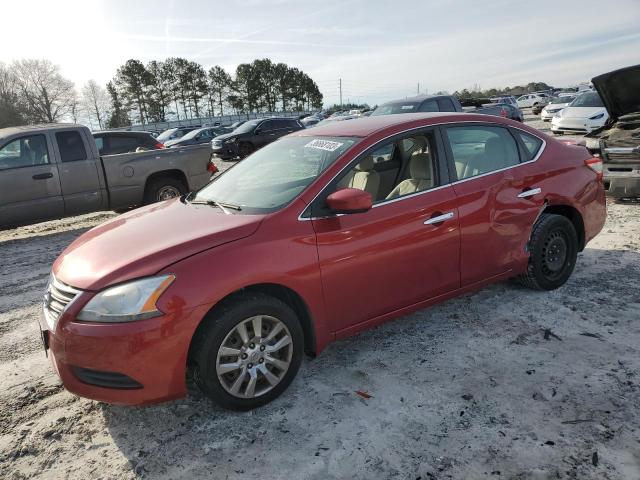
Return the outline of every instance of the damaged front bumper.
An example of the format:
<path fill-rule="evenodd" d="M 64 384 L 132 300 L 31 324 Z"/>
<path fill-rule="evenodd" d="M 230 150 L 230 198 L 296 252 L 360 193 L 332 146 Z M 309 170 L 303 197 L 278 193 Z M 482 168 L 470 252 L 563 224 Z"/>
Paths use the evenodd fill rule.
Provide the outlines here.
<path fill-rule="evenodd" d="M 613 197 L 617 198 L 640 197 L 640 146 L 635 147 L 606 147 L 601 150 L 602 153 L 604 173 L 604 184 L 607 194 Z"/>

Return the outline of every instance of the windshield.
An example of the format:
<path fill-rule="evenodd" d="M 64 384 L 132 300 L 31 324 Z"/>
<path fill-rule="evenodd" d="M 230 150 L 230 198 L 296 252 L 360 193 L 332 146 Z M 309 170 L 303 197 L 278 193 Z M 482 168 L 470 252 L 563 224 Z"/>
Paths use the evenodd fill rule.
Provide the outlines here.
<path fill-rule="evenodd" d="M 161 141 L 165 141 L 171 139 L 174 133 L 178 130 L 177 128 L 173 128 L 165 131 L 160 134 L 157 138 L 157 140 Z"/>
<path fill-rule="evenodd" d="M 196 135 L 204 130 L 208 130 L 206 129 L 195 129 L 197 130 L 193 130 L 187 133 L 182 137 L 181 136 L 181 140 L 186 140 L 193 139 Z"/>
<path fill-rule="evenodd" d="M 356 142 L 358 138 L 346 137 L 329 137 L 293 136 L 280 139 L 268 145 L 249 156 L 199 191 L 191 201 L 212 201 L 223 204 L 240 207 L 243 213 L 266 213 L 277 210 L 289 203 Z"/>
<path fill-rule="evenodd" d="M 568 96 L 562 96 L 564 97 L 553 98 L 550 103 L 553 104 L 559 104 L 570 103 L 576 97 Z"/>
<path fill-rule="evenodd" d="M 590 92 L 582 94 L 574 99 L 569 106 L 572 107 L 605 107 L 597 92 Z"/>
<path fill-rule="evenodd" d="M 260 122 L 260 120 L 256 120 L 252 121 L 249 121 L 237 127 L 232 133 L 248 133 L 252 131 Z"/>
<path fill-rule="evenodd" d="M 374 110 L 371 116 L 386 115 L 391 114 L 402 113 L 406 113 L 417 112 L 420 104 L 419 102 L 406 101 L 408 102 L 394 103 L 380 106 Z"/>

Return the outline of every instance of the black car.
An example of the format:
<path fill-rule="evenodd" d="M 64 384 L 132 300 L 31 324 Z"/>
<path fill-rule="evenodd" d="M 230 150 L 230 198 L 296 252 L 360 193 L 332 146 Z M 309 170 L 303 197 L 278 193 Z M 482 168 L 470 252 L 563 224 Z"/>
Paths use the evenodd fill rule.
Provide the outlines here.
<path fill-rule="evenodd" d="M 97 132 L 93 134 L 97 146 L 99 151 L 100 155 L 114 155 L 134 152 L 139 149 L 144 150 L 150 150 L 164 148 L 164 145 L 151 135 L 151 133 L 142 131 L 106 131 L 102 132 Z"/>
<path fill-rule="evenodd" d="M 230 131 L 224 127 L 217 126 L 215 127 L 207 127 L 194 130 L 177 139 L 165 142 L 165 147 L 178 147 L 208 143 L 214 138 Z"/>
<path fill-rule="evenodd" d="M 227 160 L 246 157 L 254 151 L 272 142 L 285 135 L 304 128 L 298 120 L 294 118 L 268 118 L 250 120 L 242 124 L 232 132 L 216 137 L 211 143 L 213 154 L 223 160 Z"/>
<path fill-rule="evenodd" d="M 163 143 L 167 142 L 171 140 L 175 140 L 179 139 L 188 133 L 194 130 L 201 128 L 201 125 L 195 125 L 191 126 L 187 126 L 171 128 L 164 131 L 159 135 L 158 134 L 157 140 Z"/>
<path fill-rule="evenodd" d="M 428 112 L 463 112 L 462 106 L 456 97 L 452 95 L 427 95 L 425 96 L 420 96 L 389 102 L 381 105 L 374 110 L 371 116 L 405 113 Z"/>

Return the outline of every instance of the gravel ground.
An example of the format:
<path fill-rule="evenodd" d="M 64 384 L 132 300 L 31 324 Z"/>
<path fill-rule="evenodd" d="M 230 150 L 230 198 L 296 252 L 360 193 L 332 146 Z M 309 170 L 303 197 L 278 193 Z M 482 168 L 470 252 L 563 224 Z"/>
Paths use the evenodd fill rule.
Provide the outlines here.
<path fill-rule="evenodd" d="M 298 376 L 286 393 L 275 402 L 254 412 L 234 413 L 218 409 L 193 389 L 186 399 L 147 408 L 120 408 L 75 397 L 62 389 L 41 349 L 36 324 L 42 294 L 52 261 L 74 238 L 113 213 L 100 213 L 0 232 L 0 474 L 1 479 L 44 478 L 221 478 L 238 479 L 253 476 L 270 479 L 389 478 L 640 479 L 640 203 L 610 203 L 607 223 L 602 232 L 579 257 L 575 273 L 567 285 L 553 292 L 533 292 L 506 282 L 420 312 L 330 346 L 319 358 L 305 361 Z M 362 398 L 355 391 L 367 391 L 371 398 Z"/>

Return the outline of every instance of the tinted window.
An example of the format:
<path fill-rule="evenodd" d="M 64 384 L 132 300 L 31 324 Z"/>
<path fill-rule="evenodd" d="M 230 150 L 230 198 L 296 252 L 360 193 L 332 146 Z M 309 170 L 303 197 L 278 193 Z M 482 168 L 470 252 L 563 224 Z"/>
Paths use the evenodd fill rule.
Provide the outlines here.
<path fill-rule="evenodd" d="M 406 101 L 408 102 L 396 103 L 388 104 L 380 106 L 374 110 L 371 116 L 385 115 L 389 114 L 404 113 L 412 113 L 418 111 L 419 104 L 418 102 Z"/>
<path fill-rule="evenodd" d="M 286 128 L 291 128 L 295 129 L 299 128 L 298 122 L 295 120 L 287 120 L 286 123 Z"/>
<path fill-rule="evenodd" d="M 261 124 L 260 123 L 260 128 L 261 132 L 267 132 L 272 131 L 280 127 L 278 125 L 276 122 L 272 121 L 266 121 Z"/>
<path fill-rule="evenodd" d="M 139 146 L 141 142 L 135 137 L 127 136 L 114 136 L 109 138 L 109 146 L 113 153 L 124 153 L 133 151 Z"/>
<path fill-rule="evenodd" d="M 435 100 L 430 100 L 423 102 L 420 106 L 419 111 L 422 112 L 437 112 L 439 111 L 438 102 Z"/>
<path fill-rule="evenodd" d="M 11 141 L 0 149 L 0 170 L 24 167 L 50 164 L 47 147 L 45 135 L 34 135 L 32 136 L 24 137 Z"/>
<path fill-rule="evenodd" d="M 56 138 L 61 157 L 62 162 L 68 162 L 86 160 L 87 158 L 85 147 L 79 132 L 75 131 L 68 131 L 64 132 L 56 132 Z"/>
<path fill-rule="evenodd" d="M 532 160 L 536 156 L 540 149 L 542 145 L 543 141 L 537 137 L 519 130 L 514 132 L 515 134 L 519 136 L 523 143 L 525 148 L 525 152 L 526 161 Z"/>
<path fill-rule="evenodd" d="M 516 142 L 507 129 L 499 127 L 475 125 L 471 126 L 452 127 L 446 128 L 448 140 L 453 154 L 458 179 L 464 179 L 502 169 L 519 163 L 519 155 Z"/>
<path fill-rule="evenodd" d="M 447 98 L 442 98 L 437 100 L 438 106 L 440 111 L 443 112 L 454 112 L 455 108 L 451 99 Z"/>

